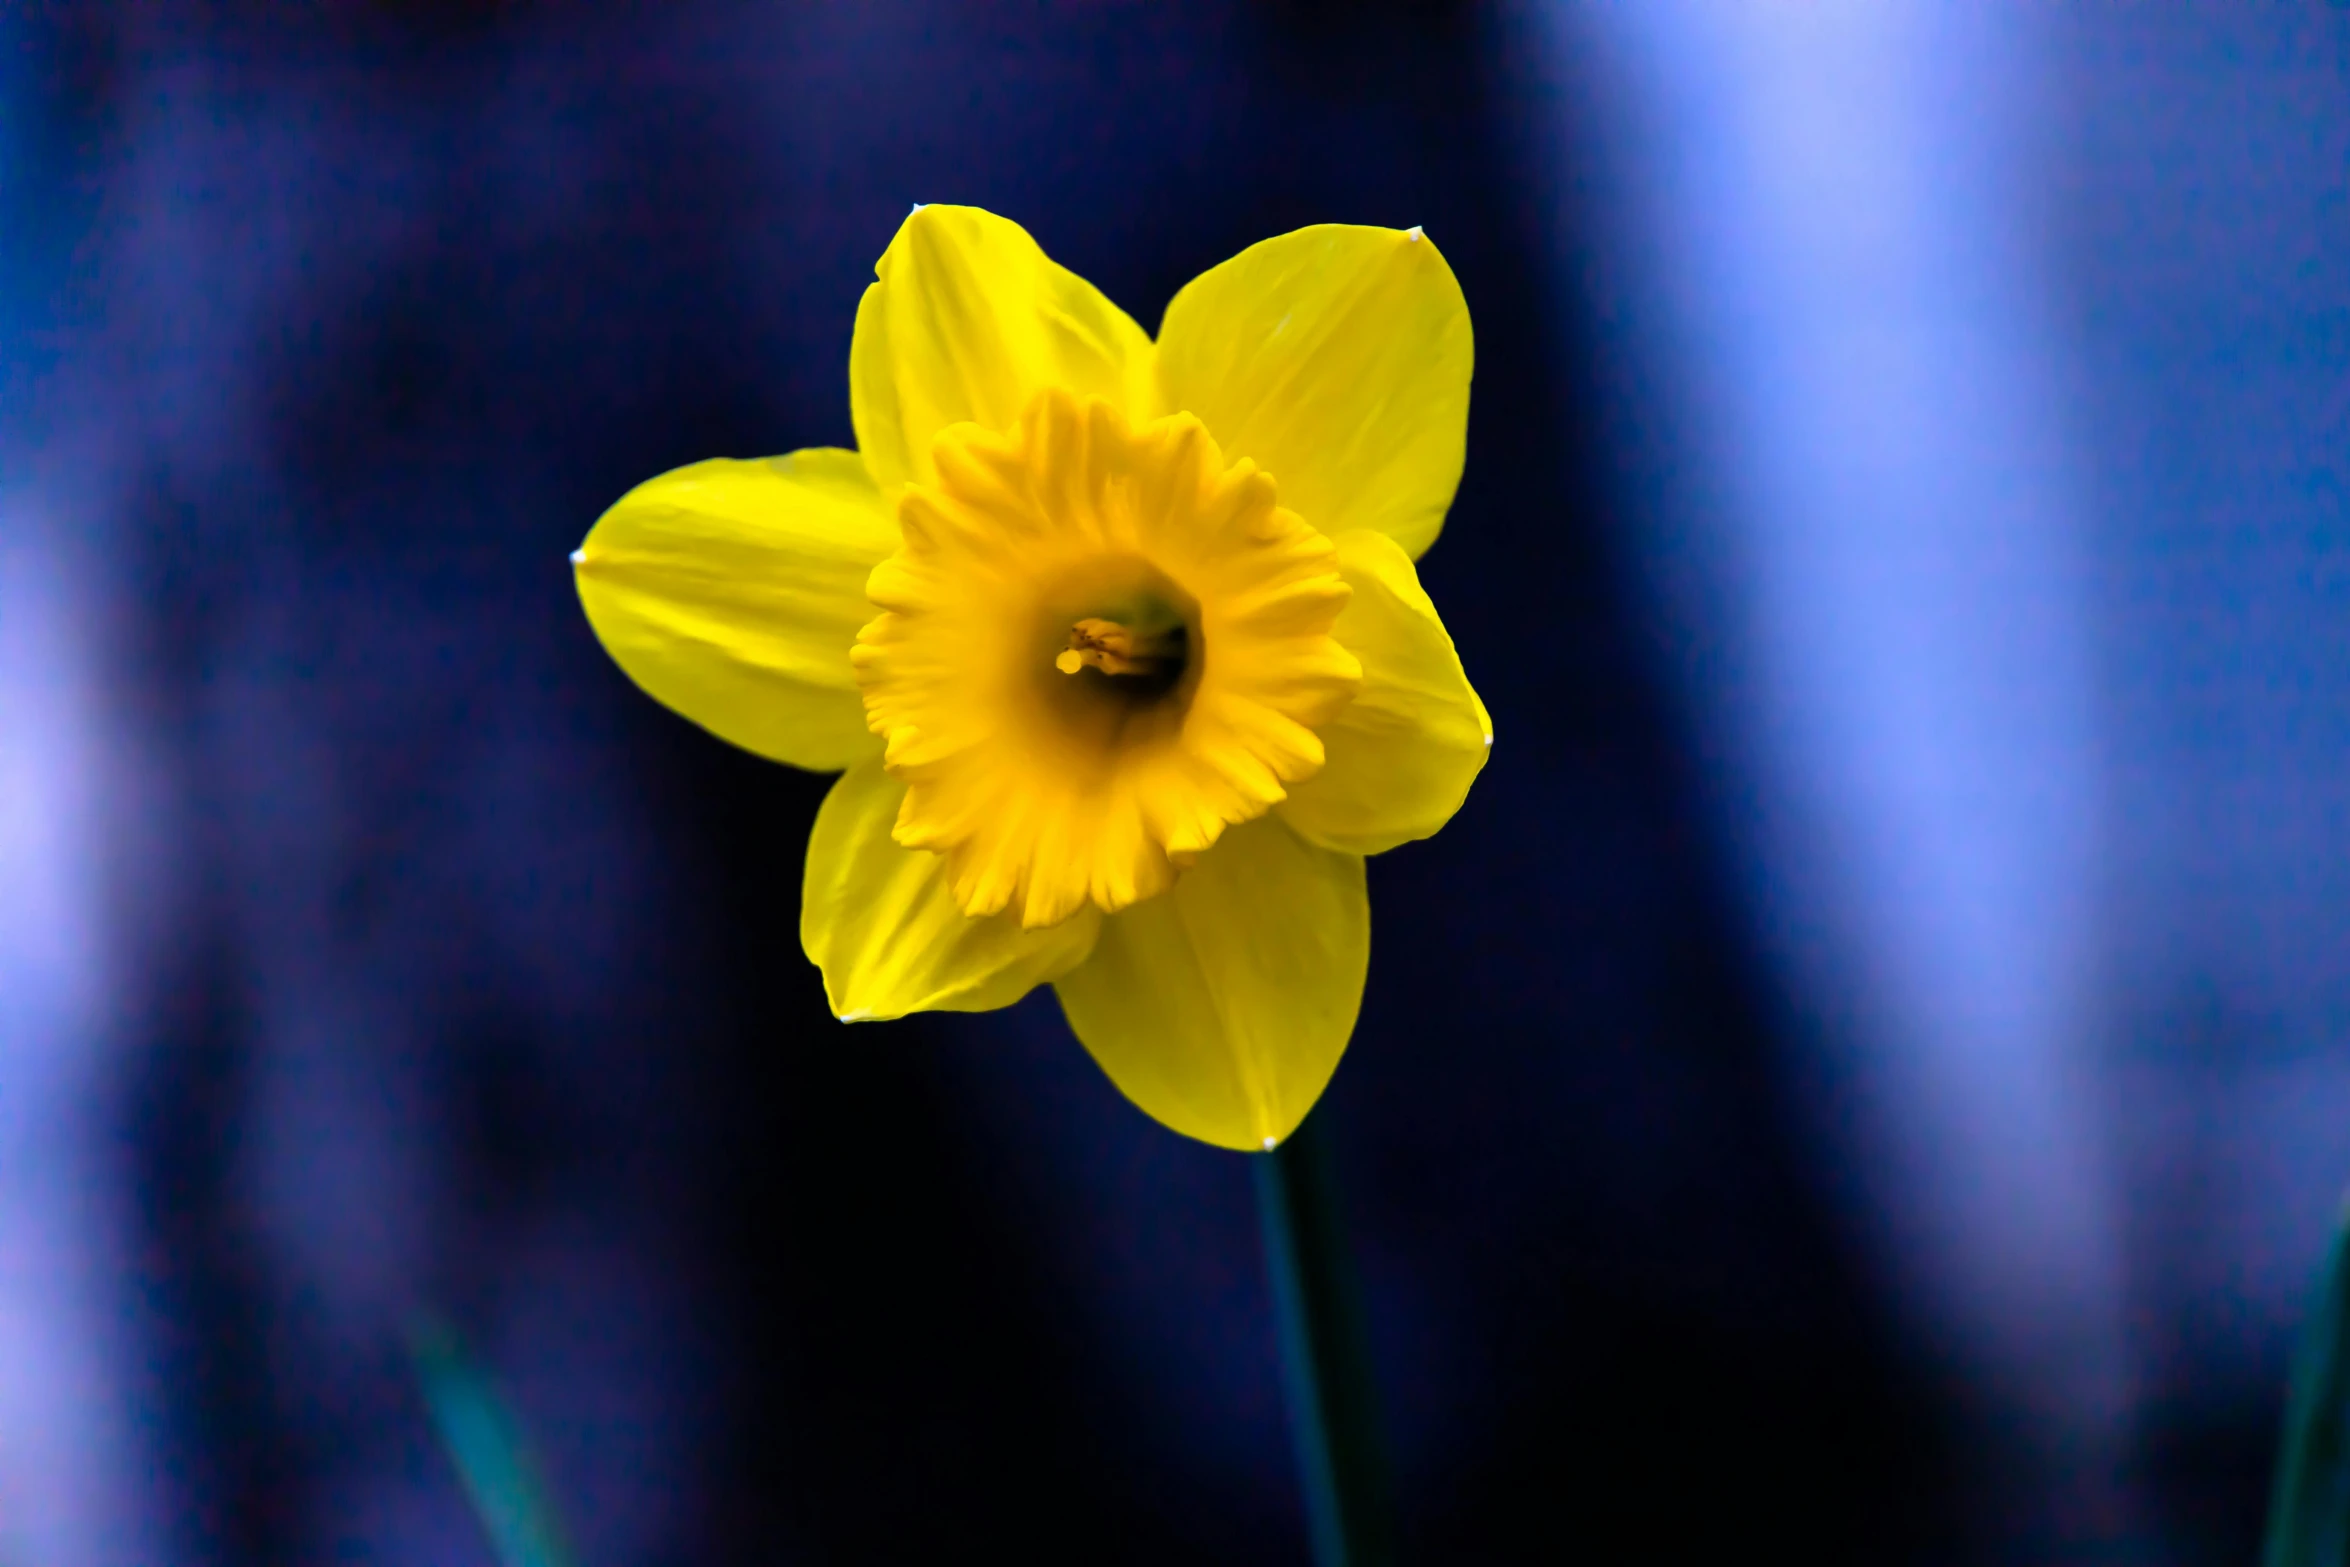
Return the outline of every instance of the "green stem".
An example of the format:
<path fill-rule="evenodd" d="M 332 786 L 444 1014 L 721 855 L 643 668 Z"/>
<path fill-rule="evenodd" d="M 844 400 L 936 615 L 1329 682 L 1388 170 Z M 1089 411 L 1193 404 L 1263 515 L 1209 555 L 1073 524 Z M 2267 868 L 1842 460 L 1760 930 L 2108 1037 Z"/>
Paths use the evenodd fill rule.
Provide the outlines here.
<path fill-rule="evenodd" d="M 1334 1170 L 1320 1115 L 1311 1115 L 1279 1149 L 1254 1159 L 1255 1184 L 1277 1322 L 1284 1379 L 1315 1567 L 1391 1567 L 1394 1559 L 1385 1456 L 1379 1440 L 1377 1406 L 1358 1289 L 1344 1239 Z"/>
<path fill-rule="evenodd" d="M 520 1427 L 452 1327 L 436 1319 L 422 1318 L 411 1325 L 408 1339 L 427 1411 L 502 1567 L 571 1567 L 571 1561 L 544 1486 L 529 1455 Z"/>
<path fill-rule="evenodd" d="M 2295 1356 L 2273 1489 L 2262 1567 L 2341 1567 L 2350 1560 L 2350 1276 L 2350 1210 L 2338 1219 L 2311 1314 Z"/>

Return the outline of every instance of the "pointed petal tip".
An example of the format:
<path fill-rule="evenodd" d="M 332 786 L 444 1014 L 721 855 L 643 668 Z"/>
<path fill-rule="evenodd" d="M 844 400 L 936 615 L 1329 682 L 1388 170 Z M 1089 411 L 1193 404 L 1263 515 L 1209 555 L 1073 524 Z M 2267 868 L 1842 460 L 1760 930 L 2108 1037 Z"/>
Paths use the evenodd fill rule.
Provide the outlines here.
<path fill-rule="evenodd" d="M 1272 1151 L 1277 1147 L 1278 1139 L 1267 1135 L 1262 1141 L 1262 1148 L 1266 1151 Z"/>
<path fill-rule="evenodd" d="M 837 1020 L 845 1024 L 852 1024 L 871 1021 L 875 1020 L 875 1014 L 869 1010 L 858 1010 L 837 1014 Z"/>
<path fill-rule="evenodd" d="M 586 564 L 586 553 L 583 547 L 570 552 L 569 559 L 575 568 Z"/>
<path fill-rule="evenodd" d="M 1406 232 L 1407 242 L 1417 242 L 1425 238 L 1423 228 L 1419 225 L 1413 225 Z"/>

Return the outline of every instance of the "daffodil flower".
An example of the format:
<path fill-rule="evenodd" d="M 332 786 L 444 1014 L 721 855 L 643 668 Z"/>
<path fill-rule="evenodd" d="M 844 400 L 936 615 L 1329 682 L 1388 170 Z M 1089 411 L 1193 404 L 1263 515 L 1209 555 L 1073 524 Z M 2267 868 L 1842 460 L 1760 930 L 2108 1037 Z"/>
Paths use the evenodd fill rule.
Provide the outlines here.
<path fill-rule="evenodd" d="M 1451 269 L 1421 231 L 1318 225 L 1257 244 L 1185 286 L 1153 339 L 1015 224 L 976 208 L 918 207 L 884 253 L 855 318 L 849 388 L 858 448 L 696 463 L 638 485 L 602 516 L 574 558 L 584 609 L 607 650 L 646 692 L 725 740 L 802 769 L 843 770 L 816 818 L 806 861 L 801 939 L 844 1021 L 1003 1007 L 1050 981 L 1076 1034 L 1125 1095 L 1174 1130 L 1227 1148 L 1270 1148 L 1297 1126 L 1330 1080 L 1359 1012 L 1370 947 L 1364 857 L 1434 833 L 1455 813 L 1488 755 L 1492 726 L 1412 565 L 1437 537 L 1462 470 L 1472 354 L 1471 322 Z"/>

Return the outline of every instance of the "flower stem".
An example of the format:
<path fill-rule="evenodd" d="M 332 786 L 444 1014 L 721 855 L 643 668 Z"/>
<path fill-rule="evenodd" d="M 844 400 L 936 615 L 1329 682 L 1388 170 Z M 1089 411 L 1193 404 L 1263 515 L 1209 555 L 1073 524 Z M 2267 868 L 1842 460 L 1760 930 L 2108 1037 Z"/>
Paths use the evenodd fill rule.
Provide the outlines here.
<path fill-rule="evenodd" d="M 428 1316 L 410 1324 L 409 1343 L 428 1413 L 502 1567 L 571 1567 L 571 1560 L 545 1490 L 514 1417 L 450 1325 Z"/>
<path fill-rule="evenodd" d="M 2350 1270 L 2350 1208 L 2338 1222 L 2293 1366 L 2273 1488 L 2262 1567 L 2339 1567 L 2350 1558 Z"/>
<path fill-rule="evenodd" d="M 1252 1162 L 1277 1324 L 1284 1379 L 1315 1567 L 1390 1567 L 1394 1560 L 1385 1457 L 1379 1438 L 1377 1406 L 1359 1294 L 1343 1234 L 1334 1168 L 1319 1114 L 1310 1116 L 1286 1142 Z"/>

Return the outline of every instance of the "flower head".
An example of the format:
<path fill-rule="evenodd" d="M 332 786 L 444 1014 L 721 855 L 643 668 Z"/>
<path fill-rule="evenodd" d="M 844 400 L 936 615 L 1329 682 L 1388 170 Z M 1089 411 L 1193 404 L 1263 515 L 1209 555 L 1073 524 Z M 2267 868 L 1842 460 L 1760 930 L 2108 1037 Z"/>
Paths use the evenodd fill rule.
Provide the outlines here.
<path fill-rule="evenodd" d="M 820 811 L 807 856 L 801 936 L 844 1020 L 1000 1007 L 1051 981 L 1078 1036 L 1126 1095 L 1175 1130 L 1231 1148 L 1272 1147 L 1311 1109 L 1351 1035 L 1367 969 L 1369 921 L 1362 857 L 1435 832 L 1459 806 L 1491 746 L 1491 725 L 1411 564 L 1436 537 L 1461 472 L 1471 360 L 1470 321 L 1449 267 L 1420 232 L 1322 225 L 1262 243 L 1195 280 L 1170 305 L 1157 342 L 1011 223 L 974 208 L 918 207 L 885 253 L 858 312 L 849 375 L 859 450 L 702 462 L 647 481 L 612 506 L 574 558 L 589 620 L 617 661 L 647 692 L 726 739 L 794 766 L 845 770 Z"/>

